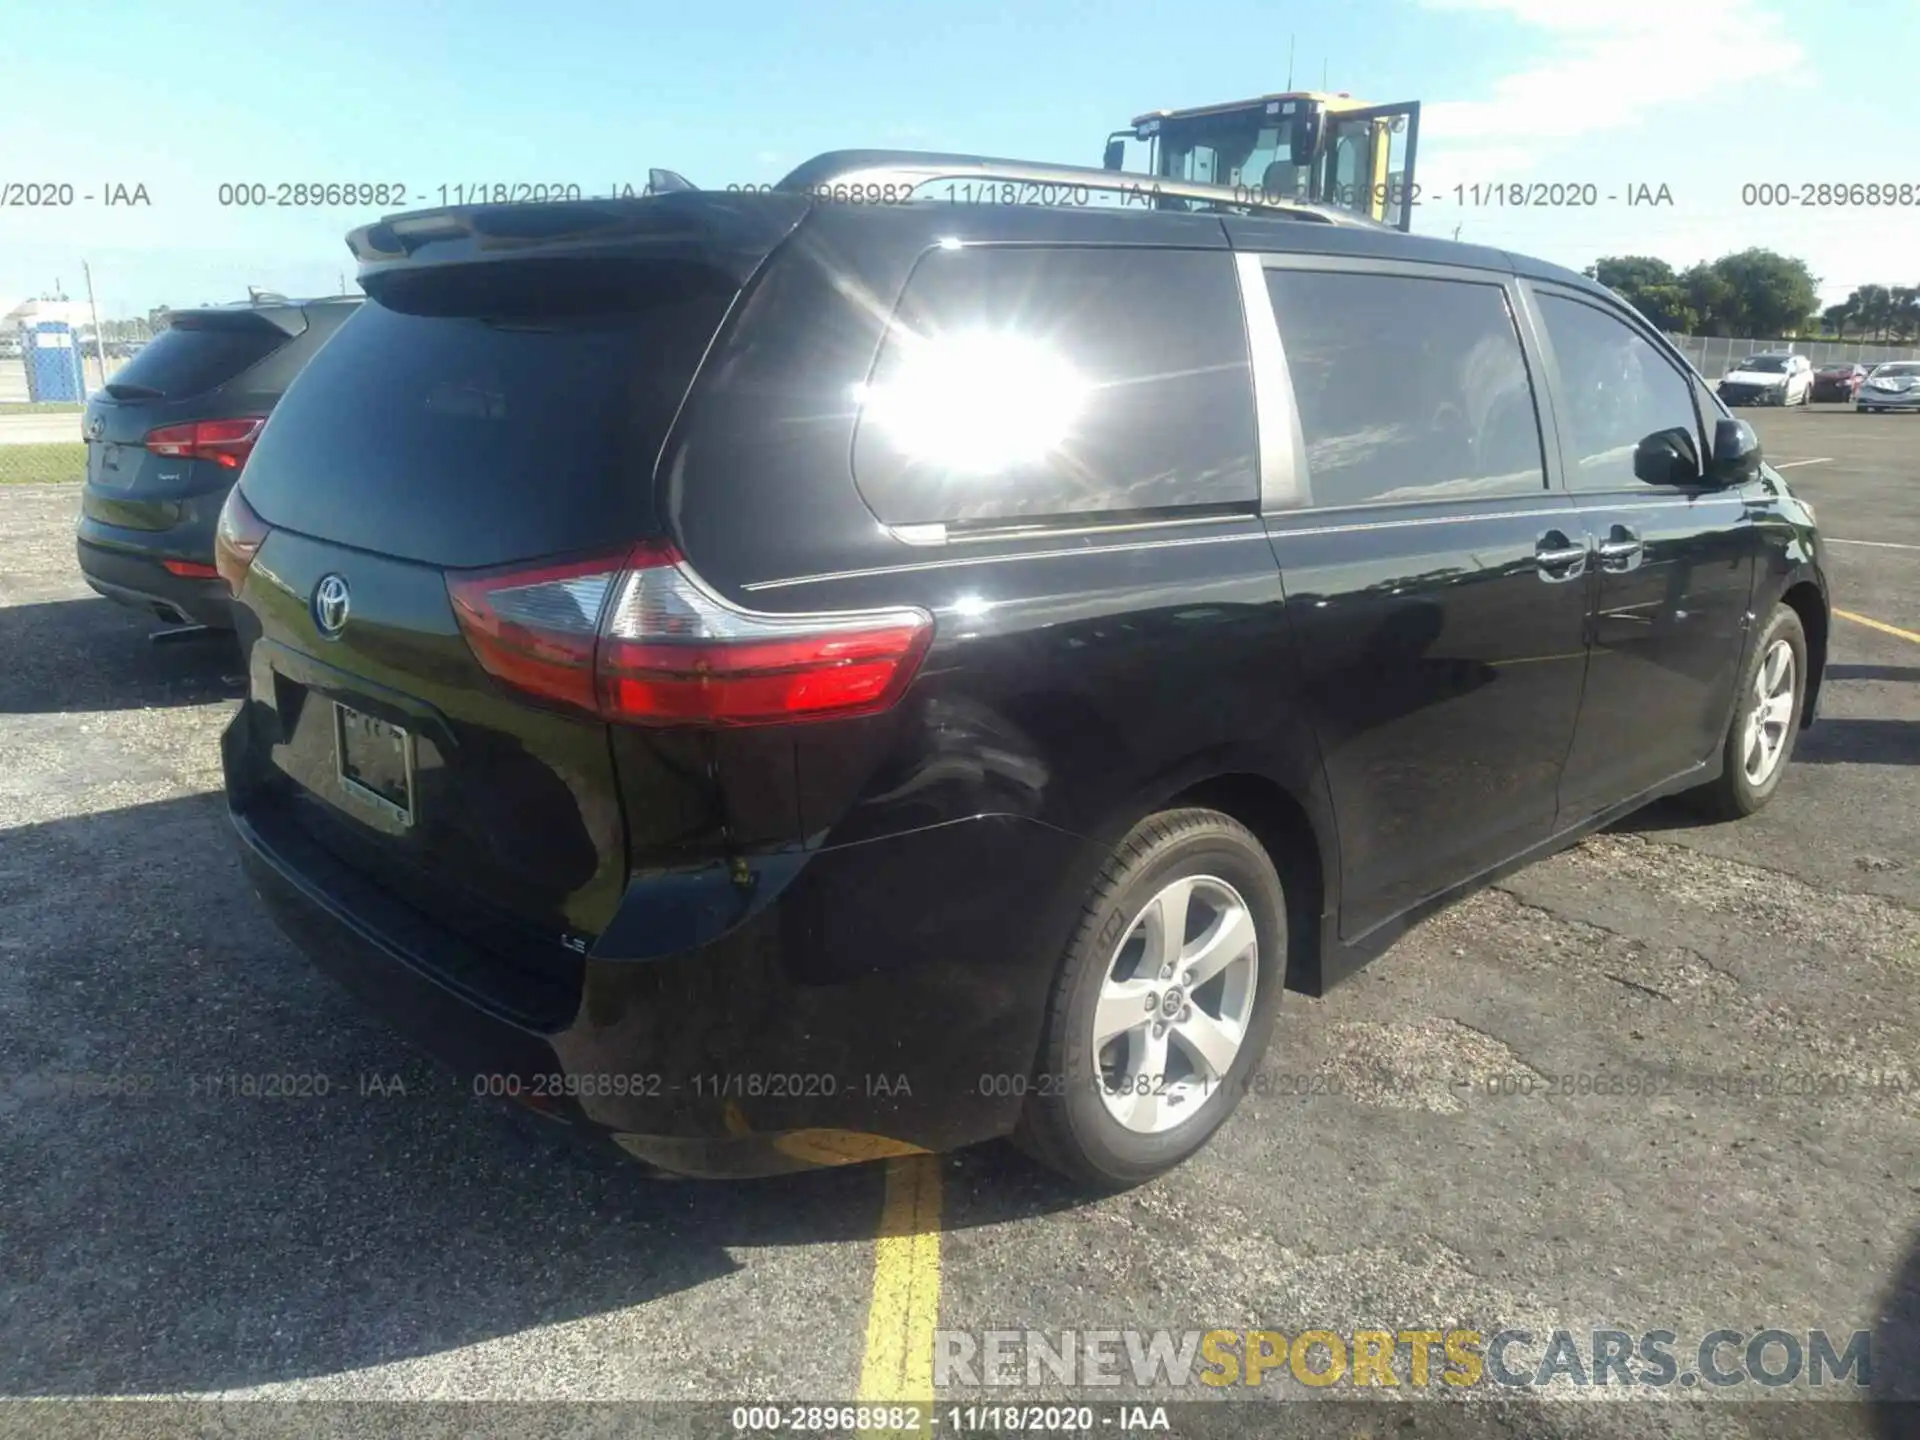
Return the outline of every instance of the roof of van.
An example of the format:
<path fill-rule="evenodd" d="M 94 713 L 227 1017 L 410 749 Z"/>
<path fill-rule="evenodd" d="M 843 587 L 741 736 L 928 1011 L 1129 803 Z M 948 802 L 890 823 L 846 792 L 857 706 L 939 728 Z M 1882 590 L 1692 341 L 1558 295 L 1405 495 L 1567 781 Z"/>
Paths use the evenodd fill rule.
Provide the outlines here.
<path fill-rule="evenodd" d="M 942 231 L 967 232 L 977 241 L 999 238 L 1037 243 L 1161 242 L 1171 245 L 1302 252 L 1472 267 L 1544 280 L 1613 299 L 1611 291 L 1569 268 L 1499 249 L 1402 231 L 1324 206 L 1279 207 L 1264 213 L 1183 212 L 1147 204 L 1106 206 L 920 201 L 911 204 L 843 203 L 831 196 L 831 176 L 897 167 L 903 175 L 925 174 L 952 166 L 1030 167 L 1034 173 L 1153 185 L 1156 177 L 1049 164 L 919 151 L 848 150 L 815 156 L 771 187 L 730 190 L 677 190 L 630 198 L 449 207 L 394 214 L 352 232 L 347 242 L 361 263 L 362 285 L 385 271 L 437 264 L 521 258 L 533 252 L 590 254 L 641 246 L 660 254 L 700 255 L 743 279 L 801 220 L 864 228 L 865 220 L 917 229 L 930 215 L 947 219 Z"/>

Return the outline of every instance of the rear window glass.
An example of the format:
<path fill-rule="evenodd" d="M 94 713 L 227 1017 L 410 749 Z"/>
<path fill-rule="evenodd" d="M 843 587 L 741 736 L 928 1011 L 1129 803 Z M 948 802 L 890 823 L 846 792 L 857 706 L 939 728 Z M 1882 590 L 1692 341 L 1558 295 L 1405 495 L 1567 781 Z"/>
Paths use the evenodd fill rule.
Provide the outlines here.
<path fill-rule="evenodd" d="M 246 469 L 244 493 L 268 522 L 368 550 L 445 566 L 478 566 L 618 545 L 655 530 L 650 479 L 661 444 L 731 296 L 712 285 L 668 280 L 645 291 L 576 275 L 548 285 L 535 275 L 511 293 L 466 277 L 404 295 L 405 312 L 370 300 L 323 347 L 283 398 Z"/>
<path fill-rule="evenodd" d="M 262 324 L 215 328 L 171 326 L 160 333 L 112 375 L 108 390 L 157 394 L 160 398 L 177 399 L 198 395 L 228 382 L 287 343 L 292 337 L 274 328 Z"/>
<path fill-rule="evenodd" d="M 855 450 L 856 482 L 873 513 L 888 524 L 998 522 L 1198 507 L 1251 506 L 1257 498 L 1256 435 L 1249 363 L 1232 259 L 1224 252 L 1115 249 L 965 249 L 932 251 L 915 267 L 865 393 Z"/>

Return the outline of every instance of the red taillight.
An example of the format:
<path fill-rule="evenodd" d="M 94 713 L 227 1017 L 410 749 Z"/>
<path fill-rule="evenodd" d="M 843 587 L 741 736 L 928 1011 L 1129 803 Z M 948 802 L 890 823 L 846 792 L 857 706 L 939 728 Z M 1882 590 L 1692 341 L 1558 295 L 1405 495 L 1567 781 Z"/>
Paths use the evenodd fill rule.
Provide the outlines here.
<path fill-rule="evenodd" d="M 215 572 L 225 580 L 232 594 L 238 595 L 253 559 L 270 532 L 268 526 L 245 501 L 237 485 L 228 494 L 219 516 L 215 533 Z"/>
<path fill-rule="evenodd" d="M 447 584 L 455 615 L 475 655 L 491 674 L 520 688 L 589 710 L 596 709 L 593 663 L 600 615 L 621 572 L 624 555 L 481 574 L 448 574 Z"/>
<path fill-rule="evenodd" d="M 752 725 L 872 714 L 892 706 L 912 680 L 932 636 L 932 618 L 917 610 L 802 616 L 759 614 L 737 609 L 706 593 L 671 547 L 647 542 L 627 555 L 483 574 L 449 575 L 448 586 L 455 613 L 478 659 L 491 674 L 520 688 L 625 722 L 643 724 Z"/>
<path fill-rule="evenodd" d="M 265 417 L 246 417 L 230 419 L 191 422 L 157 428 L 149 432 L 143 443 L 145 448 L 158 455 L 207 460 L 237 471 L 242 468 L 265 422 Z"/>
<path fill-rule="evenodd" d="M 162 562 L 165 569 L 174 575 L 186 578 L 197 578 L 208 579 L 221 578 L 221 573 L 216 567 L 197 562 L 173 559 L 167 559 Z"/>

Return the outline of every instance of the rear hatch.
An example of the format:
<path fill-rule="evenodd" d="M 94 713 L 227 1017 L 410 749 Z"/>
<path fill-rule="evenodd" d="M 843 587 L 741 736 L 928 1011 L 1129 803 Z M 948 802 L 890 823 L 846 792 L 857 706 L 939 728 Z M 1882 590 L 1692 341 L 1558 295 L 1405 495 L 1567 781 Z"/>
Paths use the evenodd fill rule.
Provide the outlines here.
<path fill-rule="evenodd" d="M 307 319 L 298 307 L 234 308 L 182 312 L 88 401 L 82 427 L 87 446 L 87 483 L 82 512 L 105 524 L 149 532 L 170 528 L 180 517 L 182 500 L 231 485 L 276 394 L 249 382 L 265 362 L 307 329 Z"/>
<path fill-rule="evenodd" d="M 626 831 L 606 721 L 591 710 L 523 692 L 480 663 L 449 592 L 501 576 L 545 578 L 539 605 L 577 606 L 589 627 L 604 598 L 569 581 L 579 557 L 615 555 L 659 533 L 651 476 L 674 417 L 745 279 L 805 210 L 782 201 L 751 215 L 702 214 L 696 197 L 673 196 L 609 206 L 490 207 L 422 216 L 426 237 L 381 228 L 354 236 L 370 301 L 325 345 L 284 399 L 248 465 L 238 493 L 267 529 L 240 593 L 260 629 L 250 660 L 252 767 L 267 780 L 245 803 L 330 859 L 504 965 L 485 998 L 520 1018 L 554 1024 L 569 1017 L 563 976 L 609 920 L 626 886 Z"/>

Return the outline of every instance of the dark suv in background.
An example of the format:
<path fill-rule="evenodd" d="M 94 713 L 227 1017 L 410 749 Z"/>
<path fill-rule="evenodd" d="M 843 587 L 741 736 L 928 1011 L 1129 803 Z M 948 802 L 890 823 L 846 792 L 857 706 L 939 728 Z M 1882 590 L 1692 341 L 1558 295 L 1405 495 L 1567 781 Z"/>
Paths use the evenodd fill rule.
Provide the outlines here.
<path fill-rule="evenodd" d="M 1156 208 L 876 203 L 928 175 L 1084 186 L 1117 177 L 947 156 L 822 156 L 766 194 L 673 193 L 630 202 L 440 210 L 395 217 L 353 235 L 369 302 L 321 353 L 276 416 L 221 521 L 222 567 L 236 578 L 250 689 L 223 741 L 230 809 L 251 876 L 283 928 L 329 970 L 492 1094 L 518 1096 L 679 1174 L 751 1174 L 1005 1136 L 1084 1182 L 1127 1185 L 1189 1156 L 1231 1112 L 1259 1064 L 1284 987 L 1320 993 L 1445 900 L 1671 791 L 1733 816 L 1765 804 L 1816 701 L 1829 615 L 1814 519 L 1683 358 L 1608 291 L 1564 268 L 1286 207 L 1229 205 L 1234 192 L 1172 182 Z"/>
<path fill-rule="evenodd" d="M 171 622 L 231 627 L 230 592 L 214 567 L 214 529 L 221 507 L 274 407 L 294 378 L 359 302 L 358 296 L 300 301 L 276 299 L 174 311 L 169 324 L 89 399 L 82 421 L 88 464 L 77 535 L 78 563 L 91 588 L 103 595 Z"/>

